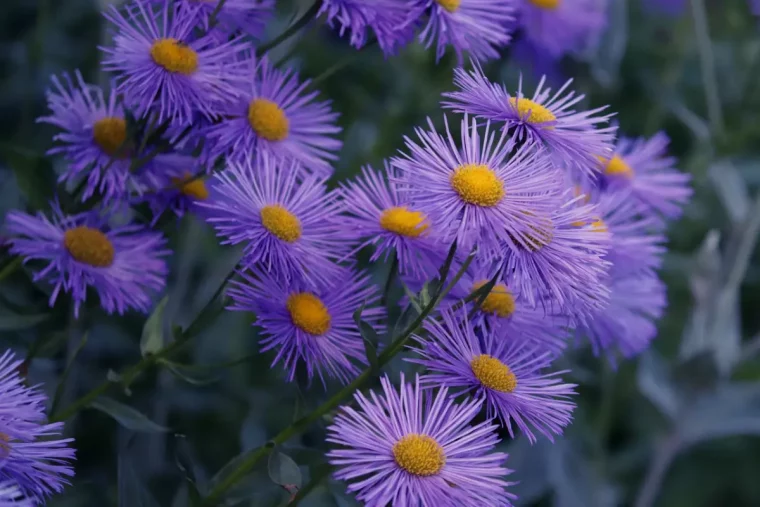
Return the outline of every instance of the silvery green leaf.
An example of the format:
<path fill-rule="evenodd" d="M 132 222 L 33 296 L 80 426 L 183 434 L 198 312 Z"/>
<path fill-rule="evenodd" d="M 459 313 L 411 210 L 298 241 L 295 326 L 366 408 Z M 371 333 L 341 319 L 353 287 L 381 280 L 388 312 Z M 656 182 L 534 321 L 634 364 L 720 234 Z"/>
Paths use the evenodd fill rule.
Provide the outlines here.
<path fill-rule="evenodd" d="M 739 223 L 746 217 L 750 207 L 750 201 L 747 189 L 746 183 L 735 167 L 730 161 L 725 160 L 717 163 L 711 166 L 708 171 L 708 175 L 719 198 L 723 206 L 733 223 Z"/>
<path fill-rule="evenodd" d="M 165 296 L 156 306 L 152 313 L 147 320 L 143 328 L 140 344 L 140 349 L 143 357 L 154 354 L 162 349 L 165 343 L 164 334 L 164 329 L 165 325 L 164 318 L 164 312 L 169 298 Z"/>
<path fill-rule="evenodd" d="M 161 426 L 147 418 L 148 417 L 131 407 L 106 397 L 100 397 L 93 402 L 90 406 L 111 416 L 125 428 L 139 432 L 167 432 L 168 428 Z"/>
<path fill-rule="evenodd" d="M 142 482 L 129 455 L 129 450 L 123 449 L 119 455 L 118 462 L 118 503 L 119 507 L 158 507 L 158 504 L 147 489 L 144 482 Z"/>
<path fill-rule="evenodd" d="M 608 16 L 608 27 L 598 43 L 589 44 L 595 54 L 588 57 L 591 61 L 591 70 L 595 79 L 602 87 L 611 88 L 620 74 L 620 64 L 625 53 L 628 41 L 628 5 L 626 0 L 620 0 L 609 3 Z"/>
<path fill-rule="evenodd" d="M 607 507 L 618 504 L 618 492 L 607 483 L 587 458 L 574 448 L 570 440 L 566 438 L 559 438 L 554 445 L 545 447 L 548 476 L 554 490 L 554 499 L 553 506 L 558 507 Z"/>
<path fill-rule="evenodd" d="M 268 464 L 268 471 L 270 479 L 276 484 L 283 486 L 294 486 L 300 489 L 302 482 L 302 477 L 300 469 L 293 459 L 281 452 L 275 450 L 270 454 Z"/>
<path fill-rule="evenodd" d="M 744 435 L 760 435 L 760 382 L 746 383 L 727 383 L 714 391 L 699 398 L 690 408 L 685 416 L 680 419 L 679 429 L 682 440 L 686 445 L 729 436 Z"/>
<path fill-rule="evenodd" d="M 673 420 L 677 418 L 680 406 L 677 389 L 673 382 L 668 364 L 651 348 L 641 356 L 637 371 L 637 384 L 640 391 L 660 412 Z"/>
<path fill-rule="evenodd" d="M 547 444 L 544 440 L 540 440 L 532 446 L 525 435 L 520 435 L 509 443 L 504 451 L 509 454 L 508 466 L 516 471 L 509 479 L 518 483 L 510 490 L 517 495 L 521 502 L 528 504 L 541 498 L 549 489 L 551 485 L 547 474 L 546 449 Z"/>

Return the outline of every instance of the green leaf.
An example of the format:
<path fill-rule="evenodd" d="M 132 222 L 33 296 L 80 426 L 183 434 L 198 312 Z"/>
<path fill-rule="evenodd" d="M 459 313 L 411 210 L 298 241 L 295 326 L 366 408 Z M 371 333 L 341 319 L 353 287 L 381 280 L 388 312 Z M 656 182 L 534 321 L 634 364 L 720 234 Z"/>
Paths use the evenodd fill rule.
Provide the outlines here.
<path fill-rule="evenodd" d="M 668 365 L 655 351 L 651 350 L 643 354 L 639 362 L 637 374 L 637 381 L 640 392 L 663 414 L 673 420 L 677 418 L 681 405 L 679 398 L 679 393 L 672 378 L 672 374 Z"/>
<path fill-rule="evenodd" d="M 353 316 L 364 342 L 366 356 L 369 364 L 376 371 L 379 367 L 377 349 L 379 338 L 377 333 L 373 327 L 361 318 L 364 306 L 364 303 L 354 312 Z"/>
<path fill-rule="evenodd" d="M 196 372 L 192 369 L 184 365 L 162 359 L 158 362 L 166 367 L 174 376 L 192 385 L 201 386 L 209 385 L 218 381 L 218 377 L 208 375 Z"/>
<path fill-rule="evenodd" d="M 109 415 L 126 428 L 133 431 L 142 432 L 164 432 L 169 431 L 168 428 L 161 426 L 147 418 L 145 415 L 131 407 L 106 397 L 100 397 L 91 404 L 91 407 L 101 411 Z"/>
<path fill-rule="evenodd" d="M 0 331 L 16 331 L 30 328 L 48 319 L 51 315 L 47 314 L 34 314 L 32 315 L 6 315 L 0 316 Z"/>
<path fill-rule="evenodd" d="M 19 188 L 25 197 L 29 207 L 36 209 L 47 209 L 49 202 L 53 199 L 56 186 L 56 177 L 50 161 L 44 154 L 38 154 L 4 144 L 1 154 L 13 171 Z"/>
<path fill-rule="evenodd" d="M 63 372 L 60 377 L 51 405 L 50 412 L 55 413 L 57 409 L 72 367 L 82 349 L 86 345 L 88 337 L 88 332 L 84 332 L 80 341 L 70 358 Z"/>
<path fill-rule="evenodd" d="M 157 305 L 153 312 L 147 320 L 143 328 L 140 344 L 141 353 L 144 357 L 156 353 L 163 348 L 165 342 L 164 337 L 164 312 L 169 298 L 165 296 Z"/>
<path fill-rule="evenodd" d="M 281 486 L 294 486 L 300 489 L 302 482 L 301 472 L 297 464 L 289 456 L 277 451 L 270 453 L 268 464 L 268 471 L 270 479 L 275 483 Z"/>
<path fill-rule="evenodd" d="M 128 449 L 121 450 L 118 460 L 118 507 L 159 507 L 157 501 L 153 498 L 140 478 L 128 454 Z"/>

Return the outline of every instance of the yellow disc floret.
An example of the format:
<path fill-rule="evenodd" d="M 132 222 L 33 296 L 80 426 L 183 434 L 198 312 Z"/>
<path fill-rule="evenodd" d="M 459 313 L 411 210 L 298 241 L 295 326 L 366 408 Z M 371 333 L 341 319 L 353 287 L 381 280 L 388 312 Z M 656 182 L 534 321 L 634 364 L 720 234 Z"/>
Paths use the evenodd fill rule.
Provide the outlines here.
<path fill-rule="evenodd" d="M 320 298 L 313 294 L 308 292 L 292 293 L 287 299 L 286 306 L 290 314 L 293 324 L 302 330 L 312 335 L 319 336 L 323 335 L 329 331 L 331 323 L 331 317 L 329 311 Z"/>
<path fill-rule="evenodd" d="M 392 207 L 384 210 L 380 217 L 379 223 L 382 228 L 386 230 L 403 236 L 416 238 L 423 234 L 428 228 L 429 224 L 425 223 L 425 215 L 418 211 L 411 211 L 404 205 L 399 207 Z"/>
<path fill-rule="evenodd" d="M 93 138 L 100 148 L 108 155 L 115 155 L 119 149 L 125 142 L 127 138 L 127 126 L 125 118 L 111 117 L 105 117 L 96 121 L 93 126 Z"/>
<path fill-rule="evenodd" d="M 151 57 L 155 63 L 170 72 L 189 76 L 196 72 L 198 68 L 198 54 L 190 47 L 172 38 L 163 38 L 155 41 L 152 45 L 150 52 Z"/>
<path fill-rule="evenodd" d="M 498 283 L 492 288 L 491 292 L 487 295 L 480 308 L 485 313 L 492 314 L 503 318 L 511 316 L 515 309 L 515 299 L 504 283 Z M 487 281 L 483 280 L 474 284 L 472 290 L 474 292 L 486 285 Z"/>
<path fill-rule="evenodd" d="M 528 0 L 535 6 L 540 8 L 549 10 L 553 10 L 558 8 L 562 0 Z"/>
<path fill-rule="evenodd" d="M 195 200 L 205 200 L 208 198 L 209 194 L 208 190 L 203 180 L 197 177 L 193 177 L 187 172 L 183 178 L 172 178 L 172 183 L 179 189 L 181 193 Z"/>
<path fill-rule="evenodd" d="M 471 360 L 470 366 L 476 378 L 480 381 L 482 385 L 490 389 L 505 393 L 513 393 L 517 386 L 517 378 L 507 365 L 496 358 L 486 354 L 480 354 Z"/>
<path fill-rule="evenodd" d="M 302 233 L 300 220 L 285 208 L 279 205 L 266 205 L 260 211 L 260 215 L 262 224 L 267 230 L 278 238 L 291 244 L 300 238 Z"/>
<path fill-rule="evenodd" d="M 429 436 L 421 434 L 407 434 L 396 442 L 393 447 L 392 451 L 395 461 L 402 469 L 411 474 L 424 477 L 438 474 L 443 468 L 446 462 L 446 457 L 442 446 L 433 438 Z"/>
<path fill-rule="evenodd" d="M 463 201 L 472 204 L 484 207 L 492 207 L 498 204 L 505 195 L 504 183 L 491 168 L 486 165 L 480 164 L 467 164 L 457 167 L 450 179 L 450 184 Z"/>
<path fill-rule="evenodd" d="M 248 110 L 248 119 L 251 127 L 258 136 L 269 141 L 281 141 L 288 137 L 289 131 L 289 121 L 283 109 L 274 102 L 267 99 L 257 98 L 250 102 Z"/>
<path fill-rule="evenodd" d="M 107 267 L 112 265 L 115 253 L 113 245 L 106 235 L 99 230 L 85 226 L 79 226 L 65 231 L 64 236 L 64 246 L 71 256 L 77 261 L 95 267 Z"/>
<path fill-rule="evenodd" d="M 604 166 L 604 174 L 611 176 L 619 176 L 627 178 L 633 178 L 633 170 L 624 159 L 616 155 L 609 160 L 599 156 L 600 160 Z"/>
<path fill-rule="evenodd" d="M 555 115 L 548 109 L 529 99 L 512 97 L 509 100 L 512 107 L 516 109 L 520 117 L 529 123 L 534 124 L 540 124 L 555 121 L 556 119 Z"/>
<path fill-rule="evenodd" d="M 437 2 L 442 8 L 450 13 L 455 13 L 459 8 L 462 0 L 436 0 Z"/>

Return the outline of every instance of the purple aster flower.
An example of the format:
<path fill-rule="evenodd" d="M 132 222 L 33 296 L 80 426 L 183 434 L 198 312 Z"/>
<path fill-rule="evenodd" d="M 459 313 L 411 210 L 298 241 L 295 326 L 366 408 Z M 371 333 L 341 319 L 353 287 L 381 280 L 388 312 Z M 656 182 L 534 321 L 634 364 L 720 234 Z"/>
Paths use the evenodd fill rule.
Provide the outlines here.
<path fill-rule="evenodd" d="M 568 53 L 579 53 L 597 42 L 600 34 L 606 26 L 607 16 L 607 0 L 521 0 L 520 18 L 519 22 L 523 29 L 526 37 L 532 44 L 542 49 L 552 57 L 558 58 Z"/>
<path fill-rule="evenodd" d="M 61 154 L 67 162 L 66 170 L 58 180 L 73 183 L 86 179 L 82 200 L 86 200 L 98 191 L 108 200 L 118 199 L 132 189 L 134 183 L 130 174 L 130 148 L 124 111 L 113 91 L 106 97 L 100 87 L 85 83 L 80 72 L 76 71 L 73 79 L 69 74 L 63 74 L 63 80 L 53 76 L 53 90 L 47 91 L 47 100 L 51 115 L 40 117 L 37 121 L 51 124 L 63 130 L 53 138 L 59 144 L 50 150 L 48 154 Z"/>
<path fill-rule="evenodd" d="M 228 292 L 234 302 L 229 309 L 253 312 L 256 316 L 256 323 L 264 337 L 261 341 L 262 351 L 275 349 L 277 353 L 272 366 L 281 362 L 287 371 L 288 381 L 293 381 L 298 363 L 303 361 L 310 381 L 316 373 L 324 385 L 327 378 L 334 378 L 346 383 L 359 373 L 356 361 L 366 365 L 366 357 L 363 339 L 353 318 L 354 311 L 363 306 L 362 318 L 382 334 L 383 330 L 381 323 L 385 313 L 381 308 L 373 307 L 379 300 L 379 290 L 369 282 L 369 277 L 343 268 L 333 284 L 324 286 L 316 290 L 299 280 L 286 280 L 270 272 L 254 268 L 249 274 L 239 273 L 243 281 L 233 281 L 233 288 Z"/>
<path fill-rule="evenodd" d="M 72 477 L 74 473 L 71 463 L 74 459 L 75 451 L 67 445 L 74 440 L 59 438 L 64 426 L 62 422 L 47 424 L 45 413 L 45 395 L 36 388 L 27 387 L 18 370 L 23 361 L 16 358 L 12 352 L 6 351 L 0 358 L 0 485 L 0 493 L 12 498 L 14 492 L 11 485 L 15 485 L 22 495 L 41 504 L 51 495 L 60 492 L 68 482 L 67 477 Z M 0 496 L 0 505 L 18 505 L 2 503 L 5 499 Z M 20 505 L 26 505 L 15 492 Z"/>
<path fill-rule="evenodd" d="M 499 280 L 472 317 L 472 325 L 486 333 L 513 339 L 551 353 L 556 357 L 565 349 L 569 334 L 568 327 L 572 319 L 560 313 L 547 313 L 551 306 L 548 302 L 544 303 L 542 298 L 534 296 L 534 300 L 543 301 L 536 305 L 530 304 L 527 298 L 514 291 L 503 282 Z M 467 270 L 441 303 L 441 308 L 445 309 L 460 305 L 461 301 L 488 283 L 497 272 L 492 266 L 475 261 Z M 468 304 L 468 309 L 475 306 L 477 300 Z"/>
<path fill-rule="evenodd" d="M 343 406 L 329 429 L 326 440 L 340 446 L 327 454 L 330 463 L 337 468 L 335 478 L 349 482 L 348 490 L 369 507 L 382 507 L 388 505 L 409 507 L 430 506 L 453 507 L 511 506 L 515 496 L 504 489 L 512 484 L 503 479 L 512 472 L 502 466 L 508 455 L 491 451 L 499 441 L 494 430 L 497 426 L 488 421 L 470 425 L 481 409 L 481 402 L 470 399 L 456 405 L 445 387 L 434 394 L 421 388 L 418 376 L 413 384 L 406 382 L 402 373 L 400 390 L 395 389 L 387 376 L 381 377 L 382 393 L 371 392 L 369 398 L 358 391 L 353 396 L 358 407 Z"/>
<path fill-rule="evenodd" d="M 6 481 L 0 482 L 0 507 L 34 507 L 34 502 L 30 499 L 26 498 L 15 480 L 10 480 Z"/>
<path fill-rule="evenodd" d="M 458 316 L 451 312 L 442 312 L 442 323 L 433 321 L 425 326 L 429 334 L 429 338 L 415 337 L 420 347 L 413 349 L 422 357 L 408 360 L 425 366 L 430 372 L 421 378 L 425 386 L 442 386 L 467 392 L 477 400 L 485 402 L 489 417 L 496 415 L 514 439 L 513 421 L 532 443 L 536 442 L 535 430 L 553 441 L 553 435 L 561 435 L 564 427 L 569 424 L 575 404 L 568 399 L 575 394 L 575 384 L 566 384 L 557 376 L 565 372 L 544 373 L 554 356 L 543 349 L 521 341 L 518 337 L 509 337 L 494 333 L 484 333 L 479 337 L 467 319 L 467 312 L 463 308 Z"/>
<path fill-rule="evenodd" d="M 178 154 L 157 155 L 153 162 L 154 169 L 146 172 L 140 180 L 144 187 L 140 195 L 136 198 L 135 202 L 147 202 L 153 216 L 153 224 L 168 210 L 172 211 L 177 217 L 182 217 L 184 213 L 195 208 L 197 203 L 209 199 L 209 193 L 204 180 L 207 172 L 195 157 Z"/>
<path fill-rule="evenodd" d="M 531 99 L 524 96 L 521 78 L 516 95 L 512 95 L 505 86 L 490 82 L 477 62 L 473 62 L 474 70 L 468 72 L 462 68 L 456 69 L 454 82 L 461 90 L 442 94 L 449 100 L 442 103 L 444 107 L 463 113 L 468 113 L 492 121 L 504 123 L 505 128 L 515 128 L 518 138 L 546 145 L 554 156 L 556 164 L 582 176 L 594 178 L 599 171 L 599 156 L 605 157 L 612 154 L 616 126 L 601 126 L 608 123 L 612 114 L 601 114 L 607 106 L 585 111 L 577 111 L 573 108 L 586 97 L 567 90 L 573 80 L 569 80 L 554 94 L 545 84 L 545 78 L 541 79 Z"/>
<path fill-rule="evenodd" d="M 437 240 L 426 217 L 411 204 L 408 191 L 398 179 L 393 168 L 386 164 L 384 173 L 374 172 L 371 167 L 365 167 L 361 176 L 357 177 L 355 181 L 342 185 L 342 193 L 345 211 L 349 214 L 345 218 L 345 229 L 353 235 L 360 244 L 356 250 L 372 245 L 376 247 L 370 260 L 373 263 L 382 257 L 386 259 L 391 255 L 396 255 L 399 263 L 399 271 L 403 274 L 409 273 L 418 278 L 429 278 L 435 274 L 443 259 L 441 255 L 442 246 Z"/>
<path fill-rule="evenodd" d="M 129 225 L 110 228 L 104 218 L 93 212 L 65 216 L 57 202 L 50 204 L 53 210 L 51 219 L 39 212 L 35 217 L 16 210 L 7 213 L 6 228 L 10 236 L 11 252 L 24 258 L 24 262 L 39 261 L 46 266 L 34 274 L 34 281 L 44 280 L 54 286 L 49 303 L 52 307 L 61 290 L 71 294 L 74 301 L 75 316 L 86 297 L 88 287 L 93 287 L 98 294 L 102 308 L 109 314 L 115 312 L 122 314 L 130 307 L 147 313 L 152 303 L 151 295 L 163 289 L 168 269 L 163 257 L 171 253 L 165 249 L 165 241 L 161 234 L 149 231 L 138 225 Z"/>
<path fill-rule="evenodd" d="M 266 57 L 256 61 L 252 54 L 246 64 L 249 70 L 249 80 L 239 89 L 239 97 L 222 105 L 219 112 L 223 120 L 205 130 L 207 154 L 213 157 L 224 155 L 230 160 L 240 162 L 247 160 L 261 153 L 267 153 L 280 159 L 293 158 L 312 171 L 328 177 L 332 172 L 331 162 L 337 159 L 337 154 L 343 143 L 334 137 L 342 130 L 336 123 L 339 114 L 332 111 L 330 101 L 315 101 L 318 91 L 307 91 L 311 81 L 299 81 L 298 74 L 290 69 L 280 70 L 271 65 Z"/>
<path fill-rule="evenodd" d="M 247 266 L 258 264 L 267 271 L 272 271 L 287 279 L 302 278 L 313 283 L 327 283 L 340 272 L 332 260 L 345 258 L 349 250 L 351 236 L 343 230 L 339 218 L 340 206 L 335 192 L 328 192 L 323 178 L 310 174 L 295 162 L 277 162 L 264 152 L 256 161 L 230 165 L 226 170 L 215 175 L 210 185 L 209 199 L 197 203 L 206 219 L 223 239 L 222 244 L 234 244 L 245 243 L 244 262 Z"/>
<path fill-rule="evenodd" d="M 630 189 L 633 198 L 643 204 L 652 212 L 660 214 L 669 219 L 680 218 L 683 207 L 692 195 L 692 189 L 689 185 L 691 178 L 690 174 L 680 172 L 675 167 L 676 159 L 667 155 L 669 139 L 665 133 L 661 132 L 648 139 L 642 138 L 621 138 L 618 142 L 614 156 L 602 159 L 603 176 L 602 181 L 603 187 L 609 190 Z"/>
<path fill-rule="evenodd" d="M 118 91 L 124 95 L 126 103 L 140 118 L 154 112 L 159 122 L 169 121 L 177 125 L 187 125 L 192 121 L 195 111 L 213 119 L 216 102 L 234 100 L 240 93 L 236 85 L 245 79 L 245 60 L 236 57 L 250 47 L 246 44 L 236 40 L 220 42 L 219 38 L 209 34 L 196 38 L 193 34 L 198 19 L 196 15 L 200 6 L 192 8 L 179 4 L 171 6 L 171 0 L 165 0 L 159 12 L 141 2 L 126 5 L 126 17 L 113 7 L 103 15 L 118 29 L 113 38 L 114 47 L 101 47 L 106 54 L 103 64 L 105 70 L 117 73 Z"/>
<path fill-rule="evenodd" d="M 498 49 L 507 45 L 511 41 L 510 28 L 514 20 L 514 0 L 417 0 L 420 7 L 429 10 L 429 20 L 420 35 L 420 41 L 428 48 L 435 44 L 437 61 L 444 55 L 447 46 L 452 46 L 460 63 L 463 59 L 463 52 L 468 52 L 473 59 L 480 60 L 494 59 L 499 56 Z"/>
<path fill-rule="evenodd" d="M 661 318 L 667 305 L 666 288 L 657 275 L 651 272 L 632 273 L 628 272 L 620 273 L 613 269 L 607 284 L 612 292 L 609 304 L 606 308 L 597 311 L 587 322 L 576 329 L 577 337 L 588 339 L 595 354 L 605 353 L 613 365 L 617 363 L 618 357 L 631 358 L 643 352 L 657 335 L 656 321 Z"/>
<path fill-rule="evenodd" d="M 429 217 L 434 227 L 441 232 L 443 242 L 449 244 L 455 239 L 464 251 L 476 244 L 486 254 L 498 249 L 499 243 L 516 230 L 531 226 L 539 227 L 536 217 L 553 209 L 557 191 L 562 181 L 560 172 L 553 169 L 550 159 L 539 149 L 530 144 L 521 146 L 504 130 L 499 134 L 486 125 L 485 131 L 481 134 L 475 120 L 465 116 L 461 123 L 461 138 L 459 148 L 445 119 L 446 137 L 437 133 L 428 118 L 430 130 L 416 129 L 421 145 L 406 137 L 405 142 L 409 153 L 393 160 L 394 165 L 401 170 L 415 207 Z"/>
<path fill-rule="evenodd" d="M 264 32 L 266 24 L 274 14 L 275 0 L 225 0 L 220 11 L 216 11 L 219 0 L 174 0 L 178 4 L 183 4 L 189 13 L 193 13 L 196 17 L 196 24 L 208 31 L 212 14 L 216 12 L 216 27 L 219 37 L 225 39 L 238 31 L 255 38 L 259 39 Z M 164 4 L 165 0 L 139 0 L 145 3 Z"/>
<path fill-rule="evenodd" d="M 550 214 L 540 216 L 540 225 L 525 229 L 505 242 L 504 281 L 527 300 L 530 307 L 545 303 L 536 298 L 539 293 L 551 297 L 552 311 L 561 311 L 581 319 L 589 310 L 605 307 L 609 295 L 604 280 L 611 264 L 605 259 L 610 243 L 610 236 L 605 226 L 597 221 L 595 207 L 591 205 L 579 204 L 580 196 L 566 201 Z"/>

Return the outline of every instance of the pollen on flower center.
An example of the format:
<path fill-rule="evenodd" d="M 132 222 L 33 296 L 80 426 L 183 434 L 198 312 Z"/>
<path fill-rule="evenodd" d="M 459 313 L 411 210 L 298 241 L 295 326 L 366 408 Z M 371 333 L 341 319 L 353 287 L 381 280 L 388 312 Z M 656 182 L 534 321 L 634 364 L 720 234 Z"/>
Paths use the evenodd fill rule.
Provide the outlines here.
<path fill-rule="evenodd" d="M 114 155 L 124 143 L 127 137 L 127 126 L 125 118 L 111 117 L 105 117 L 96 121 L 93 126 L 93 138 L 100 148 L 108 155 Z"/>
<path fill-rule="evenodd" d="M 537 7 L 549 10 L 552 10 L 558 8 L 562 0 L 528 0 Z"/>
<path fill-rule="evenodd" d="M 450 13 L 453 13 L 457 11 L 461 3 L 461 0 L 436 0 L 437 2 L 442 8 Z"/>
<path fill-rule="evenodd" d="M 302 231 L 300 221 L 296 216 L 280 205 L 268 205 L 261 208 L 260 213 L 262 224 L 267 230 L 278 238 L 288 243 L 292 243 L 298 240 L 301 236 Z"/>
<path fill-rule="evenodd" d="M 150 54 L 154 62 L 170 72 L 189 76 L 196 72 L 198 65 L 198 54 L 190 47 L 172 38 L 163 38 L 155 41 L 152 45 L 150 50 Z"/>
<path fill-rule="evenodd" d="M 601 218 L 596 220 L 591 223 L 591 227 L 592 231 L 599 232 L 606 232 L 609 230 L 608 229 L 605 222 L 604 222 Z"/>
<path fill-rule="evenodd" d="M 248 119 L 251 127 L 257 135 L 269 141 L 281 141 L 288 137 L 289 131 L 289 121 L 283 109 L 274 102 L 267 99 L 257 98 L 250 102 L 248 110 Z"/>
<path fill-rule="evenodd" d="M 474 374 L 483 386 L 500 392 L 511 393 L 517 388 L 517 378 L 507 365 L 496 358 L 486 354 L 481 354 L 472 359 L 470 365 Z"/>
<path fill-rule="evenodd" d="M 113 264 L 114 256 L 114 249 L 113 245 L 106 235 L 99 230 L 85 226 L 79 226 L 65 231 L 64 236 L 64 245 L 66 249 L 76 261 L 96 267 L 107 267 Z"/>
<path fill-rule="evenodd" d="M 171 180 L 174 185 L 178 187 L 179 191 L 186 196 L 196 200 L 205 200 L 208 198 L 209 194 L 208 190 L 203 180 L 199 178 L 195 178 L 190 175 L 190 173 L 186 173 L 183 178 L 172 178 Z"/>
<path fill-rule="evenodd" d="M 0 459 L 6 458 L 10 452 L 10 438 L 7 434 L 0 432 Z"/>
<path fill-rule="evenodd" d="M 452 175 L 450 179 L 451 186 L 464 201 L 468 203 L 484 207 L 492 207 L 496 205 L 501 201 L 505 194 L 504 185 L 502 181 L 491 168 L 486 165 L 480 164 L 467 164 L 458 167 Z"/>
<path fill-rule="evenodd" d="M 480 308 L 484 313 L 492 314 L 503 318 L 511 316 L 515 310 L 515 302 L 514 297 L 504 283 L 499 283 L 494 286 L 483 302 Z M 486 285 L 487 280 L 483 280 L 474 284 L 472 290 L 474 292 Z"/>
<path fill-rule="evenodd" d="M 438 474 L 442 469 L 446 462 L 446 457 L 442 446 L 432 437 L 426 435 L 413 433 L 406 435 L 400 439 L 393 445 L 392 452 L 396 463 L 403 469 L 411 474 L 424 477 Z"/>
<path fill-rule="evenodd" d="M 287 299 L 286 306 L 290 314 L 293 324 L 302 330 L 310 334 L 317 336 L 323 335 L 330 329 L 331 323 L 331 317 L 326 306 L 318 297 L 308 292 L 292 293 Z"/>
<path fill-rule="evenodd" d="M 616 155 L 608 160 L 602 157 L 599 157 L 603 165 L 604 163 L 604 174 L 611 176 L 619 176 L 627 178 L 633 178 L 633 169 L 619 156 Z"/>
<path fill-rule="evenodd" d="M 556 117 L 551 111 L 530 99 L 511 97 L 509 101 L 512 107 L 516 109 L 520 117 L 521 118 L 529 123 L 536 124 L 551 122 L 555 121 Z"/>
<path fill-rule="evenodd" d="M 430 226 L 425 222 L 425 215 L 418 211 L 412 211 L 403 205 L 399 207 L 392 207 L 384 210 L 380 217 L 379 223 L 382 228 L 386 230 L 403 236 L 416 238 L 423 234 Z"/>

